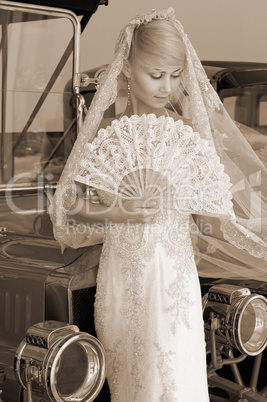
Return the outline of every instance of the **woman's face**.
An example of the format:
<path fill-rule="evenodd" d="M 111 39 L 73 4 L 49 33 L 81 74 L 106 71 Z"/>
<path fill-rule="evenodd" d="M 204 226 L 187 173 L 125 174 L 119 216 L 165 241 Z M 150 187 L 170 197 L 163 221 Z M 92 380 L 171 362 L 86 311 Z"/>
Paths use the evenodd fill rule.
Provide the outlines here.
<path fill-rule="evenodd" d="M 141 60 L 137 59 L 133 63 L 129 63 L 130 87 L 131 103 L 132 101 L 133 112 L 138 114 L 147 113 L 158 113 L 156 112 L 162 110 L 170 99 L 173 93 L 179 85 L 180 81 L 180 74 L 183 68 L 183 66 L 177 64 L 165 65 L 160 60 L 158 63 L 144 64 Z"/>

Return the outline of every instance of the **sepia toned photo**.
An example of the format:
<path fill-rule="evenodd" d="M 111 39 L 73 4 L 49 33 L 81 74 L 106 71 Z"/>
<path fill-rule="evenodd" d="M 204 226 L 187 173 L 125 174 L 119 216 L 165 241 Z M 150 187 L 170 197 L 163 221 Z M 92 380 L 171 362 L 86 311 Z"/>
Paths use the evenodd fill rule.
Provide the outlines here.
<path fill-rule="evenodd" d="M 0 175 L 0 402 L 261 402 L 267 402 L 267 83 L 266 20 L 267 4 L 264 0 L 204 1 L 126 0 L 36 0 L 19 2 L 0 0 Z"/>

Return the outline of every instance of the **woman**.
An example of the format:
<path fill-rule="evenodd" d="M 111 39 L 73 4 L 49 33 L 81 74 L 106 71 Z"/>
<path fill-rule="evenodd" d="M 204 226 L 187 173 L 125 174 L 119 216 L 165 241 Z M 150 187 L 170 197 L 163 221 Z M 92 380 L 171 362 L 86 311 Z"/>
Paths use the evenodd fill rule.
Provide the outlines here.
<path fill-rule="evenodd" d="M 107 376 L 113 401 L 181 401 L 208 401 L 204 337 L 200 289 L 191 238 L 193 225 L 191 215 L 211 216 L 223 223 L 219 229 L 213 224 L 210 235 L 220 239 L 221 231 L 238 248 L 250 247 L 255 256 L 266 256 L 266 243 L 261 239 L 259 230 L 254 233 L 241 220 L 237 222 L 234 210 L 244 217 L 249 210 L 248 198 L 238 192 L 231 203 L 229 173 L 235 184 L 245 176 L 240 171 L 239 160 L 230 160 L 232 149 L 225 151 L 224 130 L 228 129 L 226 143 L 230 145 L 238 130 L 226 114 L 220 101 L 210 85 L 192 46 L 171 9 L 137 16 L 123 28 L 116 45 L 115 56 L 96 94 L 59 184 L 51 208 L 55 236 L 63 246 L 79 247 L 97 242 L 104 234 L 104 242 L 98 275 L 95 308 L 95 323 L 98 337 L 105 347 L 107 358 Z M 104 111 L 115 101 L 121 85 L 128 85 L 128 99 L 126 109 L 112 121 L 102 120 Z M 84 184 L 96 187 L 101 204 L 92 203 L 84 194 Z M 183 113 L 183 118 L 176 110 L 169 107 L 173 104 Z M 198 256 L 204 251 L 197 248 Z"/>

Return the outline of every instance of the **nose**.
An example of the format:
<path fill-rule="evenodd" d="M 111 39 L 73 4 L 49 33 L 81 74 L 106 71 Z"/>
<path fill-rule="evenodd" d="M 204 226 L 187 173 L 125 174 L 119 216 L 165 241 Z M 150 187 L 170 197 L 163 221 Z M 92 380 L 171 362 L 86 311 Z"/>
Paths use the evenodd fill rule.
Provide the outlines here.
<path fill-rule="evenodd" d="M 167 93 L 169 94 L 171 91 L 171 82 L 170 77 L 167 76 L 166 75 L 162 81 L 161 91 L 166 94 Z"/>

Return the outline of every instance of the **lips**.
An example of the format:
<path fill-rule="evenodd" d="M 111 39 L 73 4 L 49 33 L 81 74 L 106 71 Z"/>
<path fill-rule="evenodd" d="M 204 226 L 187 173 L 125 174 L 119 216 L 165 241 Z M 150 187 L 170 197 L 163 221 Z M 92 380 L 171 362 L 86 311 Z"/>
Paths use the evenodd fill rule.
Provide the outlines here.
<path fill-rule="evenodd" d="M 168 100 L 169 96 L 163 96 L 165 97 L 161 96 L 155 96 L 156 99 L 164 100 Z"/>

